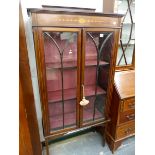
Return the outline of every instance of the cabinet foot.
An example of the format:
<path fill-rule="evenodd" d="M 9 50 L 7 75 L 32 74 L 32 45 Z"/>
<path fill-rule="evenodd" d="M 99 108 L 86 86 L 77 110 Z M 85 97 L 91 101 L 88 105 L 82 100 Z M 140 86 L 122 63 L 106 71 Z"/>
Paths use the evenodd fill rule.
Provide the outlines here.
<path fill-rule="evenodd" d="M 114 141 L 108 136 L 106 136 L 106 140 L 109 147 L 113 154 L 117 149 L 117 148 L 121 146 L 122 142 L 122 140 L 118 141 Z"/>

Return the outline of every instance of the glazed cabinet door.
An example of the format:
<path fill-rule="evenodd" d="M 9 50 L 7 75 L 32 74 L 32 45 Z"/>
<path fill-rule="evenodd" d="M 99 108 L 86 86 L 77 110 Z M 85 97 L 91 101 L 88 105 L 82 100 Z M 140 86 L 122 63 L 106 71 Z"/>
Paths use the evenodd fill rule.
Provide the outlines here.
<path fill-rule="evenodd" d="M 36 47 L 36 53 L 38 70 L 38 74 L 40 89 L 40 94 L 43 108 L 44 126 L 46 130 L 46 136 L 53 133 L 60 132 L 73 129 L 78 127 L 79 121 L 79 112 L 80 92 L 80 69 L 81 39 L 81 30 L 76 28 L 37 28 L 34 32 L 35 41 Z"/>
<path fill-rule="evenodd" d="M 110 76 L 111 63 L 111 59 L 114 49 L 113 51 L 114 39 L 114 31 L 113 31 L 109 29 L 97 28 L 99 29 L 91 28 L 87 28 L 83 30 L 82 55 L 82 69 L 83 71 L 81 77 L 82 75 L 81 84 L 81 103 L 80 101 L 81 106 L 80 111 L 81 119 L 81 126 L 84 126 L 102 122 L 105 120 L 105 107 L 107 99 L 109 86 Z"/>

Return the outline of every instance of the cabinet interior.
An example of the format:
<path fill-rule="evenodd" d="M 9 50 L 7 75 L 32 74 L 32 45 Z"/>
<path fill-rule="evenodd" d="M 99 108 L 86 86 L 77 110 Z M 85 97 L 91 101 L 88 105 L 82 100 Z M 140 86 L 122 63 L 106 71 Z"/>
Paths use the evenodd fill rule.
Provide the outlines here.
<path fill-rule="evenodd" d="M 82 120 L 83 125 L 93 121 L 99 120 L 104 118 L 104 106 L 106 102 L 106 98 L 108 85 L 109 73 L 111 56 L 112 52 L 113 42 L 113 32 L 91 32 L 85 31 L 85 40 L 84 49 L 84 53 L 85 57 L 84 61 L 79 57 L 78 50 L 78 37 L 80 37 L 77 32 L 56 32 L 46 31 L 42 33 L 44 44 L 44 50 L 46 77 L 46 81 L 48 101 L 49 120 L 50 124 L 50 130 L 53 131 L 70 127 L 77 127 L 77 103 L 77 96 L 78 92 L 77 87 L 78 80 L 84 84 L 84 95 L 87 100 L 89 100 L 89 104 L 83 107 Z M 77 70 L 80 69 L 81 72 L 84 65 L 83 78 L 84 80 L 78 78 L 77 74 L 78 74 Z M 78 61 L 80 61 L 80 66 L 78 66 Z"/>

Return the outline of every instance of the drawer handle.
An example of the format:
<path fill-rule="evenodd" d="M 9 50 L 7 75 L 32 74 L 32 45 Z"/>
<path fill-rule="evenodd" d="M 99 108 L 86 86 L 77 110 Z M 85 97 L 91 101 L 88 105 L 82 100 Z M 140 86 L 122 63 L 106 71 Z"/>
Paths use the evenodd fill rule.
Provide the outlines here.
<path fill-rule="evenodd" d="M 135 119 L 135 114 L 130 114 L 132 115 L 126 115 L 126 118 L 128 118 L 128 120 L 132 120 Z"/>
<path fill-rule="evenodd" d="M 130 104 L 127 106 L 131 109 L 134 109 L 135 108 L 135 104 L 133 103 L 134 104 Z"/>
<path fill-rule="evenodd" d="M 129 128 L 125 130 L 125 134 L 128 134 L 134 130 L 135 129 Z"/>

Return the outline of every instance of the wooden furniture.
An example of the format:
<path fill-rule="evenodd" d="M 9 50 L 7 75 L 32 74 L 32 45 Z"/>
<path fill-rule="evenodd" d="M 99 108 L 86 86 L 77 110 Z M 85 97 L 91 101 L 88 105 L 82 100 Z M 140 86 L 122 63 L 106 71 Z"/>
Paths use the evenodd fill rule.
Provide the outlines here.
<path fill-rule="evenodd" d="M 20 80 L 19 87 L 19 149 L 20 155 L 41 155 L 42 151 L 40 139 L 38 125 L 36 113 L 34 98 L 32 86 L 31 76 L 29 64 L 27 48 L 26 41 L 24 25 L 24 21 L 23 20 L 21 4 L 20 3 L 19 12 L 19 60 L 19 74 L 20 72 L 19 79 Z"/>
<path fill-rule="evenodd" d="M 108 125 L 106 132 L 106 138 L 110 148 L 112 151 L 113 153 L 121 144 L 122 140 L 134 135 L 135 131 L 135 72 L 134 70 L 130 70 L 128 71 L 117 72 L 115 73 L 114 88 L 112 97 L 111 110 L 110 114 L 111 120 L 111 121 Z"/>
<path fill-rule="evenodd" d="M 27 119 L 26 117 L 27 115 L 25 111 L 25 107 L 23 99 L 23 92 L 22 87 L 20 82 L 19 84 L 19 91 L 20 89 L 19 94 L 19 154 L 21 155 L 25 155 L 30 154 L 28 155 L 33 155 L 32 145 L 30 136 L 30 132 Z"/>
<path fill-rule="evenodd" d="M 53 11 L 43 8 L 45 9 L 30 9 L 29 11 L 31 15 L 34 38 L 36 57 L 40 95 L 42 105 L 43 121 L 44 132 L 46 143 L 48 145 L 48 140 L 93 126 L 102 126 L 110 120 L 108 113 L 110 104 L 115 66 L 121 19 L 122 15 L 110 14 L 76 12 Z"/>
<path fill-rule="evenodd" d="M 54 6 L 46 5 L 42 5 L 43 8 L 46 8 L 51 10 L 52 11 L 67 11 L 80 12 L 95 12 L 96 9 L 90 8 L 85 8 L 81 7 L 83 8 L 79 7 L 73 7 L 59 6 Z"/>
<path fill-rule="evenodd" d="M 122 1 L 122 3 L 116 3 L 118 8 L 117 7 L 117 12 L 124 12 L 125 15 L 122 20 L 122 26 L 120 36 L 120 42 L 118 48 L 117 61 L 116 66 L 116 70 L 120 70 L 118 71 L 125 70 L 132 70 L 130 69 L 134 70 L 135 68 L 135 16 L 135 0 L 129 1 L 131 0 L 125 0 L 127 1 Z M 114 2 L 118 2 L 117 0 Z"/>

